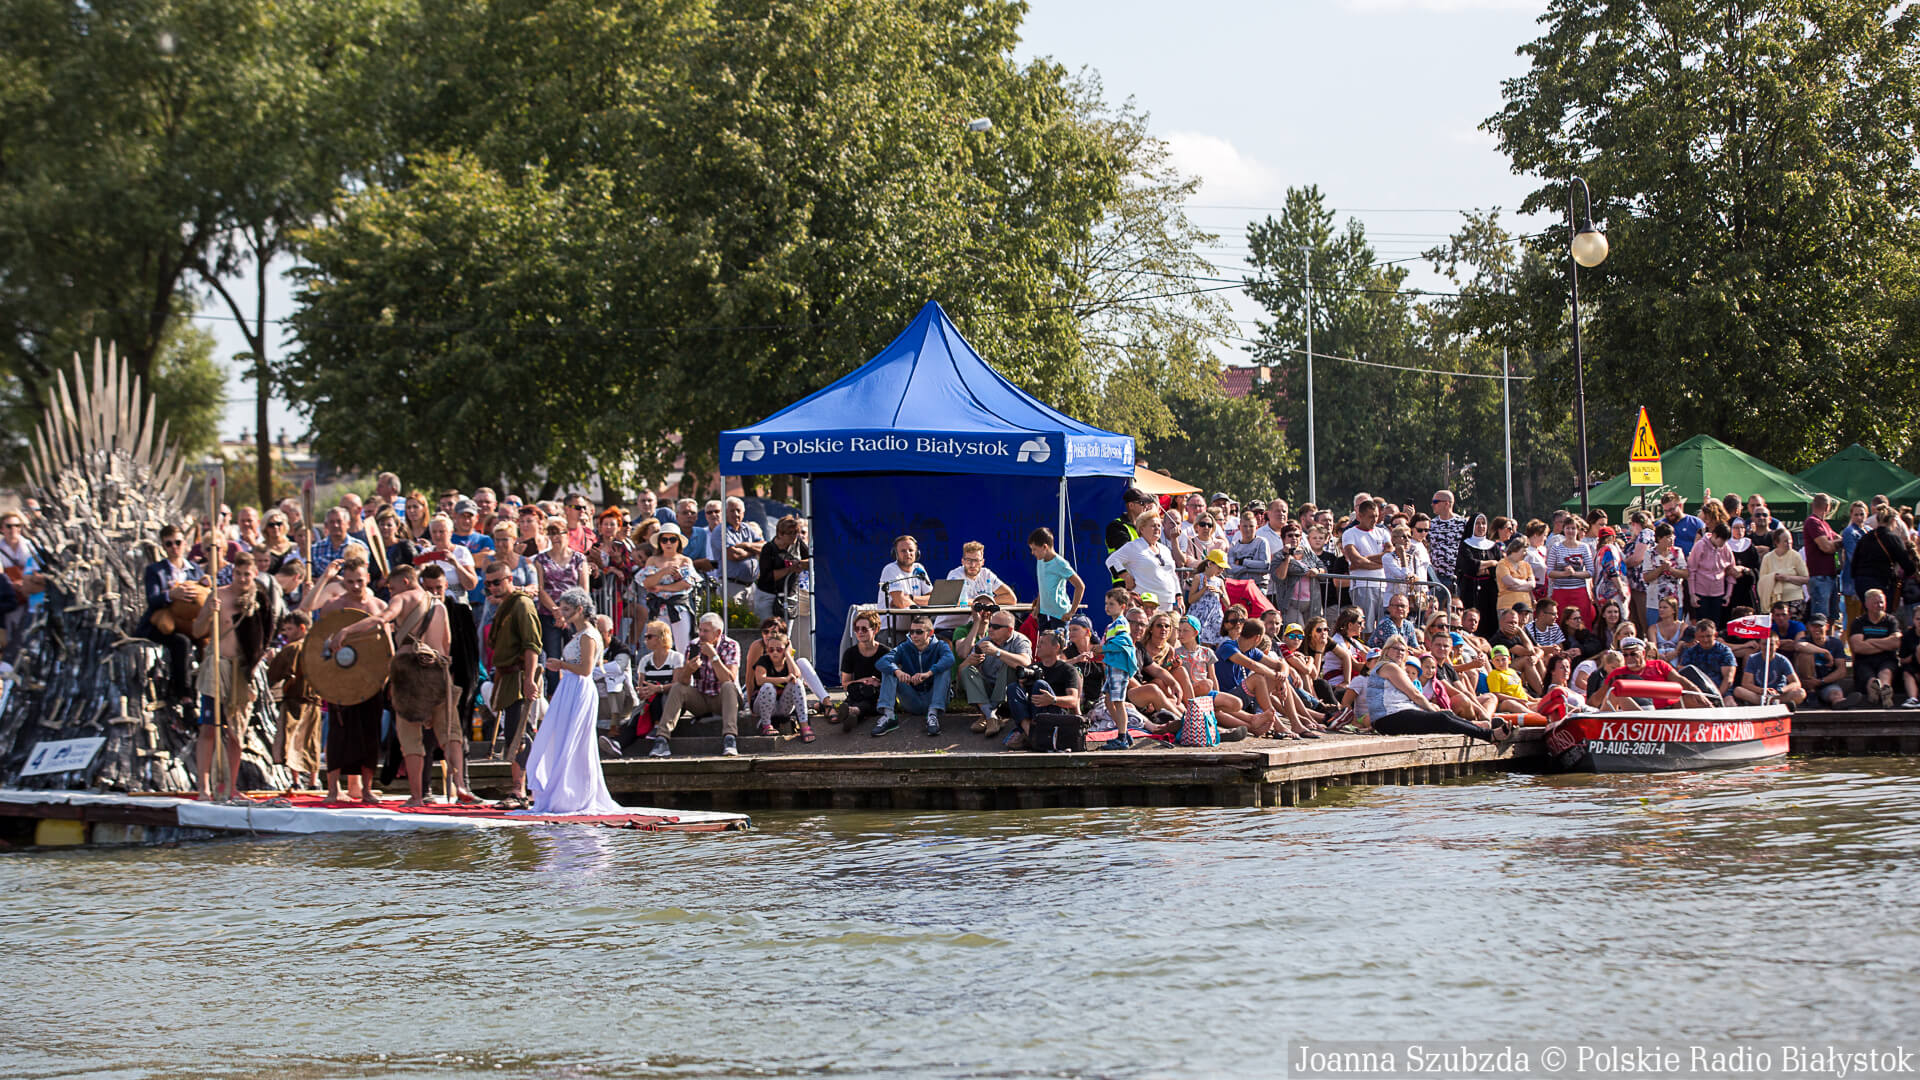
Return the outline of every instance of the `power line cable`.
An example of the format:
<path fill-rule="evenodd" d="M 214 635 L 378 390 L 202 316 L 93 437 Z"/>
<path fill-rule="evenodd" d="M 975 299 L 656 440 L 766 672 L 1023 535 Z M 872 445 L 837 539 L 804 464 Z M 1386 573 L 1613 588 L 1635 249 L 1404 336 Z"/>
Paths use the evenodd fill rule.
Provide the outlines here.
<path fill-rule="evenodd" d="M 1514 381 L 1532 381 L 1533 376 L 1516 376 L 1447 370 L 1398 365 L 1322 353 L 1315 350 L 1311 355 L 1316 359 L 1334 360 L 1358 365 L 1410 373 L 1499 380 L 1509 378 Z M 1284 354 L 1307 355 L 1306 350 L 1297 348 L 1280 348 L 1257 340 L 1235 335 L 1222 335 L 1230 339 L 1256 345 Z"/>

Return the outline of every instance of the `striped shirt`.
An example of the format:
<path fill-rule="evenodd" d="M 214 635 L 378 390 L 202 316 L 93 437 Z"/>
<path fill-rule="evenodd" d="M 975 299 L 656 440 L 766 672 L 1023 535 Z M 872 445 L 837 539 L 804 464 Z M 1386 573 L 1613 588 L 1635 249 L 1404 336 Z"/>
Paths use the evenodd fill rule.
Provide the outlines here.
<path fill-rule="evenodd" d="M 1526 634 L 1536 646 L 1544 648 L 1556 648 L 1564 644 L 1566 640 L 1564 633 L 1557 624 L 1549 623 L 1542 625 L 1537 622 L 1529 622 L 1525 627 Z"/>
<path fill-rule="evenodd" d="M 363 558 L 370 559 L 370 555 L 364 545 L 350 536 L 337 545 L 328 536 L 322 536 L 313 542 L 311 549 L 311 569 L 316 580 L 335 562 L 344 557 L 350 549 L 359 549 Z"/>
<path fill-rule="evenodd" d="M 1564 538 L 1550 538 L 1545 547 L 1546 566 L 1550 574 L 1566 570 L 1587 571 L 1591 569 L 1591 560 L 1586 547 L 1580 543 L 1566 544 Z M 1581 579 L 1550 579 L 1551 587 L 1557 589 L 1586 589 L 1586 582 Z"/>

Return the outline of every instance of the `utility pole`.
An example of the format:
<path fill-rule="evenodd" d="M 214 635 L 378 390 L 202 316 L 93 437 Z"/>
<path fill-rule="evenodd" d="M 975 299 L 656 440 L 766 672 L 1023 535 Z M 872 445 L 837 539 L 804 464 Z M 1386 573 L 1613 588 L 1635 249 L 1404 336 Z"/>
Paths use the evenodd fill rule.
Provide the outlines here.
<path fill-rule="evenodd" d="M 1512 460 L 1510 396 L 1510 368 L 1507 345 L 1503 344 L 1502 353 L 1503 369 L 1502 384 L 1504 433 L 1505 440 L 1506 504 L 1506 516 L 1511 520 L 1514 516 L 1513 464 Z"/>
<path fill-rule="evenodd" d="M 1307 436 L 1307 466 L 1309 487 L 1308 500 L 1318 506 L 1314 408 L 1313 344 L 1312 338 L 1311 247 L 1303 245 L 1303 258 L 1305 289 L 1306 402 Z"/>

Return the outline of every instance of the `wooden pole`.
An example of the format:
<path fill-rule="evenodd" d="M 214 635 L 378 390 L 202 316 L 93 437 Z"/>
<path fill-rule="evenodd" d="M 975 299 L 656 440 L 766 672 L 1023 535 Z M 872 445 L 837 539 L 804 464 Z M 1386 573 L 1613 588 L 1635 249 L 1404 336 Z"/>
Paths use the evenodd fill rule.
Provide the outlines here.
<path fill-rule="evenodd" d="M 312 572 L 311 546 L 312 542 L 315 508 L 315 477 L 309 473 L 302 479 L 302 509 L 303 519 L 301 527 L 300 544 L 302 560 L 306 565 L 311 579 L 317 579 L 318 575 Z"/>
<path fill-rule="evenodd" d="M 225 784 L 228 776 L 226 757 L 224 704 L 221 689 L 222 674 L 220 624 L 223 613 L 216 610 L 211 622 L 210 659 L 213 668 L 212 693 L 216 737 L 213 758 L 219 784 Z M 222 480 L 219 469 L 209 472 L 207 481 L 210 509 L 209 521 L 215 524 L 206 534 L 211 566 L 210 599 L 217 604 L 219 593 L 219 574 L 224 541 L 217 524 L 217 514 L 220 503 Z M 237 793 L 230 789 L 225 796 L 230 799 Z M 218 790 L 210 783 L 209 790 Z"/>

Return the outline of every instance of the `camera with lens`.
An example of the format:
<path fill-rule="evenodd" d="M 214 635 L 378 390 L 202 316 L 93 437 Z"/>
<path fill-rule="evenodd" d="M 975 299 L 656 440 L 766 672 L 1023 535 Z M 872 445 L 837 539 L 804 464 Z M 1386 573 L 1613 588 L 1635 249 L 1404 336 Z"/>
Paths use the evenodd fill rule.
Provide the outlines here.
<path fill-rule="evenodd" d="M 1030 664 L 1016 672 L 1015 681 L 1030 693 L 1044 677 L 1043 668 L 1037 664 Z"/>

